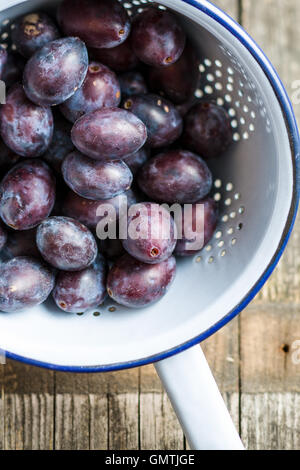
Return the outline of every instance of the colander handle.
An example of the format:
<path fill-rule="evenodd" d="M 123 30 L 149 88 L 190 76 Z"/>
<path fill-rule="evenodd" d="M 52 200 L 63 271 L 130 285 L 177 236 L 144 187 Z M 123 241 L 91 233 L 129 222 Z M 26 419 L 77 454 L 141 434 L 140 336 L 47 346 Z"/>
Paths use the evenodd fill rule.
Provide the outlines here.
<path fill-rule="evenodd" d="M 156 370 L 165 388 L 191 448 L 195 450 L 244 450 L 243 445 L 234 425 L 200 346 L 196 346 L 188 350 L 155 364 Z"/>

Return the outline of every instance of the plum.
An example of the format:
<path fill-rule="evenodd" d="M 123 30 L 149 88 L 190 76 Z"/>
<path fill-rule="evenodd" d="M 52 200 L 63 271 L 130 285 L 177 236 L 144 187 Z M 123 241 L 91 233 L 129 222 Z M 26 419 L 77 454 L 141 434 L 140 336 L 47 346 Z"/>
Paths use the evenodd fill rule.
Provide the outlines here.
<path fill-rule="evenodd" d="M 47 164 L 39 160 L 27 160 L 13 167 L 5 176 L 0 185 L 0 215 L 3 221 L 10 227 L 16 230 L 27 230 L 35 227 L 48 217 L 51 212 L 54 205 L 55 197 L 55 179 L 50 169 Z"/>
<path fill-rule="evenodd" d="M 70 36 L 78 36 L 86 43 L 88 47 L 105 48 L 112 48 L 117 46 L 126 40 L 130 31 L 130 21 L 126 11 L 122 5 L 116 0 L 63 0 L 58 9 L 57 18 L 59 24 L 65 35 Z"/>
<path fill-rule="evenodd" d="M 132 49 L 131 44 L 130 38 L 119 45 L 115 47 L 107 49 L 91 48 L 89 51 L 92 58 L 99 61 L 107 66 L 116 72 L 124 72 L 129 71 L 134 69 L 139 65 L 139 61 Z"/>
<path fill-rule="evenodd" d="M 146 125 L 148 138 L 147 143 L 150 147 L 155 148 L 163 147 L 171 144 L 177 140 L 181 135 L 183 124 L 182 119 L 179 113 L 171 102 L 155 94 L 146 94 L 142 95 L 133 95 L 124 102 L 124 108 L 130 111 L 134 114 Z"/>
<path fill-rule="evenodd" d="M 23 256 L 16 257 L 0 265 L 0 311 L 7 312 L 15 312 L 26 308 L 30 308 L 40 304 L 46 300 L 54 287 L 55 278 L 52 270 L 35 258 Z"/>
<path fill-rule="evenodd" d="M 24 69 L 23 82 L 25 92 L 29 99 L 35 103 L 40 105 L 51 106 L 61 104 L 73 95 L 82 84 L 87 73 L 88 67 L 88 53 L 85 45 L 79 38 L 71 37 L 67 37 L 52 41 L 41 48 L 29 59 Z"/>
<path fill-rule="evenodd" d="M 90 230 L 83 224 L 71 218 L 59 216 L 55 216 L 47 219 L 42 222 L 37 229 L 36 240 L 37 246 L 44 259 L 51 265 L 58 269 L 66 271 L 78 271 L 84 269 L 93 263 L 97 255 L 97 244 Z"/>
<path fill-rule="evenodd" d="M 118 77 L 121 89 L 122 96 L 126 98 L 133 95 L 146 94 L 148 90 L 147 89 L 146 81 L 141 73 L 137 71 L 131 71 L 119 75 Z"/>
<path fill-rule="evenodd" d="M 98 255 L 92 265 L 80 271 L 70 272 L 64 272 L 62 271 L 58 274 L 55 287 L 53 291 L 53 297 L 55 302 L 59 308 L 66 312 L 73 313 L 81 313 L 102 304 L 107 294 L 106 289 L 107 267 L 106 261 L 102 255 Z"/>
<path fill-rule="evenodd" d="M 212 175 L 206 163 L 202 158 L 191 152 L 184 150 L 169 150 L 150 159 L 142 168 L 138 176 L 138 183 L 141 190 L 149 197 L 157 201 L 169 203 L 178 203 L 183 204 L 196 202 L 203 198 L 210 192 L 212 185 Z"/>
<path fill-rule="evenodd" d="M 165 295 L 175 278 L 176 272 L 176 261 L 173 256 L 162 262 L 154 265 L 144 263 L 139 261 L 127 254 L 125 254 L 116 262 L 108 274 L 107 291 L 110 297 L 118 303 L 125 306 L 135 308 L 141 308 L 152 304 L 160 299 Z"/>
<path fill-rule="evenodd" d="M 133 257 L 145 263 L 154 264 L 160 263 L 171 256 L 175 247 L 177 239 L 177 230 L 173 219 L 168 211 L 164 208 L 154 203 L 147 202 L 141 203 L 131 206 L 127 220 L 127 238 L 123 240 L 123 246 L 128 253 Z"/>
<path fill-rule="evenodd" d="M 131 42 L 133 50 L 139 59 L 146 64 L 154 66 L 168 66 L 176 62 L 180 57 L 184 49 L 185 43 L 185 34 L 180 24 L 175 15 L 168 11 L 161 10 L 157 8 L 150 7 L 145 9 L 140 13 L 134 17 L 132 25 Z"/>
<path fill-rule="evenodd" d="M 23 157 L 28 157 L 32 158 L 41 156 L 47 149 L 51 141 L 53 133 L 53 116 L 50 108 L 39 106 L 28 100 L 21 85 L 16 83 L 9 91 L 6 100 L 6 104 L 2 105 L 0 112 L 0 131 L 3 140 L 8 147 L 17 154 Z"/>
<path fill-rule="evenodd" d="M 183 210 L 179 220 L 175 218 L 180 236 L 177 242 L 174 254 L 182 257 L 185 256 L 192 256 L 202 249 L 211 239 L 216 228 L 218 220 L 218 207 L 213 198 L 207 198 L 187 207 Z M 189 225 L 185 228 L 185 223 Z"/>
<path fill-rule="evenodd" d="M 49 42 L 59 38 L 59 34 L 58 30 L 52 19 L 47 14 L 39 12 L 32 12 L 17 19 L 11 34 L 12 40 L 16 47 L 16 50 L 22 55 L 27 58 L 31 57 L 35 52 Z"/>
<path fill-rule="evenodd" d="M 64 215 L 78 220 L 94 231 L 98 223 L 104 218 L 98 215 L 96 211 L 104 205 L 111 204 L 115 211 L 116 217 L 118 220 L 120 206 L 127 204 L 129 207 L 137 202 L 135 195 L 131 189 L 111 199 L 99 201 L 93 201 L 82 197 L 71 191 L 67 195 L 62 206 L 62 211 Z M 112 222 L 115 222 L 115 217 L 113 217 Z"/>
<path fill-rule="evenodd" d="M 185 117 L 184 124 L 184 130 L 182 138 L 185 146 L 201 155 L 204 158 L 214 158 L 220 156 L 229 146 L 232 140 L 232 130 L 229 115 L 225 109 L 211 102 L 200 102 L 191 108 Z"/>
<path fill-rule="evenodd" d="M 188 45 L 178 61 L 168 67 L 152 67 L 148 69 L 148 80 L 149 86 L 152 91 L 162 93 L 175 104 L 180 104 L 186 102 L 194 93 L 197 85 L 199 74 L 199 61 L 195 52 L 192 46 Z"/>
<path fill-rule="evenodd" d="M 64 161 L 62 167 L 62 173 L 66 184 L 75 192 L 86 199 L 99 200 L 110 199 L 122 193 L 130 188 L 133 178 L 132 174 L 128 166 L 122 160 L 102 161 L 104 162 L 93 160 L 77 151 L 74 151 L 67 156 Z"/>
<path fill-rule="evenodd" d="M 91 62 L 89 65 L 87 74 L 81 87 L 66 101 L 60 105 L 60 110 L 67 119 L 73 123 L 82 116 L 87 113 L 94 111 L 103 107 L 116 107 L 119 105 L 121 98 L 121 92 L 118 80 L 114 72 L 104 65 L 98 62 Z"/>
<path fill-rule="evenodd" d="M 84 154 L 96 160 L 121 159 L 128 155 L 137 151 L 143 146 L 147 138 L 147 131 L 145 125 L 138 117 L 131 113 L 122 109 L 116 108 L 104 108 L 85 115 L 76 121 L 72 129 L 71 136 L 73 143 L 78 150 Z"/>

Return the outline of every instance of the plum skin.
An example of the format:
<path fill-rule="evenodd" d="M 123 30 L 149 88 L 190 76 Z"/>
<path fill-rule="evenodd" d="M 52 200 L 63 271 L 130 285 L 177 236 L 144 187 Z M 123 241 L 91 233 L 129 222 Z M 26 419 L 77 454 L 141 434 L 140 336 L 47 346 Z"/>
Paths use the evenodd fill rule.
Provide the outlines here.
<path fill-rule="evenodd" d="M 160 263 L 171 256 L 175 248 L 177 240 L 177 230 L 173 219 L 168 211 L 164 208 L 154 203 L 147 202 L 141 203 L 131 206 L 127 220 L 127 225 L 128 229 L 127 238 L 123 240 L 123 247 L 131 256 L 145 263 L 154 264 Z M 130 232 L 130 227 L 131 223 L 138 220 L 139 224 L 135 227 L 137 232 L 133 235 L 139 235 L 139 237 L 132 238 Z"/>
<path fill-rule="evenodd" d="M 146 125 L 148 138 L 146 144 L 152 148 L 157 148 L 166 146 L 176 141 L 181 135 L 183 127 L 183 122 L 179 113 L 173 104 L 169 101 L 155 94 L 145 94 L 143 95 L 133 95 L 124 102 L 124 108 L 130 111 L 134 114 Z"/>
<path fill-rule="evenodd" d="M 43 221 L 39 226 L 37 230 L 36 240 L 37 246 L 43 258 L 51 265 L 58 269 L 66 271 L 78 271 L 84 269 L 93 263 L 97 255 L 97 244 L 92 234 L 88 228 L 76 220 L 67 217 L 57 216 L 53 216 Z"/>
<path fill-rule="evenodd" d="M 53 208 L 55 200 L 55 179 L 50 169 L 47 164 L 39 160 L 27 160 L 16 165 L 8 172 L 0 184 L 0 215 L 3 221 L 10 227 L 16 230 L 27 230 L 35 227 L 48 217 Z"/>
<path fill-rule="evenodd" d="M 192 97 L 197 86 L 199 75 L 199 61 L 195 52 L 191 45 L 188 44 L 178 61 L 167 67 L 149 67 L 148 72 L 148 81 L 149 87 L 152 91 L 162 93 L 174 104 L 182 104 Z"/>
<path fill-rule="evenodd" d="M 192 256 L 197 253 L 206 246 L 211 239 L 217 226 L 218 220 L 218 207 L 216 202 L 212 198 L 206 197 L 208 198 L 203 199 L 192 205 L 191 210 L 192 210 L 191 215 L 192 226 L 195 231 L 196 225 L 196 208 L 197 204 L 202 204 L 204 213 L 203 226 L 202 223 L 201 231 L 195 234 L 192 239 L 188 238 L 184 232 L 184 212 L 182 212 L 181 227 L 181 236 L 178 240 L 175 249 L 174 254 L 181 257 Z M 193 245 L 196 241 L 203 242 L 203 246 L 198 249 L 193 249 Z"/>
<path fill-rule="evenodd" d="M 3 140 L 8 147 L 17 154 L 23 157 L 27 157 L 31 158 L 40 156 L 46 151 L 50 144 L 53 134 L 53 116 L 50 108 L 36 105 L 27 98 L 24 92 L 23 87 L 19 84 L 15 84 L 9 91 L 7 95 L 6 104 L 2 105 L 0 113 L 0 132 Z"/>
<path fill-rule="evenodd" d="M 131 41 L 133 50 L 139 59 L 146 64 L 154 66 L 167 66 L 172 64 L 179 59 L 184 49 L 185 43 L 185 34 L 175 15 L 168 11 L 163 11 L 156 8 L 150 7 L 145 9 L 139 14 L 135 16 L 132 26 Z"/>
<path fill-rule="evenodd" d="M 37 51 L 28 61 L 25 67 L 23 77 L 23 84 L 26 95 L 32 101 L 37 104 L 47 106 L 54 106 L 62 103 L 72 96 L 78 88 L 82 85 L 88 70 L 88 53 L 85 45 L 79 38 L 71 37 L 64 37 L 50 42 Z"/>
<path fill-rule="evenodd" d="M 117 221 L 119 217 L 119 206 L 127 203 L 129 207 L 137 202 L 137 199 L 133 191 L 131 189 L 113 198 L 100 201 L 93 201 L 82 197 L 71 191 L 69 191 L 62 205 L 62 213 L 66 216 L 78 220 L 92 230 L 96 230 L 97 224 L 104 218 L 97 215 L 97 209 L 101 207 L 104 204 L 110 204 L 114 207 Z M 115 222 L 115 218 L 111 221 L 111 222 Z"/>
<path fill-rule="evenodd" d="M 21 256 L 12 259 L 5 263 L 2 263 L 0 267 L 0 311 L 7 312 L 15 312 L 20 310 L 38 305 L 45 301 L 53 289 L 55 280 L 53 272 L 50 268 L 36 259 L 31 257 Z"/>
<path fill-rule="evenodd" d="M 64 0 L 60 5 L 58 9 L 57 16 L 58 22 L 65 35 L 72 36 L 79 36 L 89 47 L 102 48 L 114 48 L 126 40 L 130 31 L 130 21 L 126 11 L 120 3 L 116 0 Z"/>
<path fill-rule="evenodd" d="M 141 190 L 149 197 L 160 202 L 185 204 L 194 203 L 207 196 L 211 189 L 212 185 L 212 175 L 207 165 L 203 159 L 194 153 L 184 150 L 169 150 L 152 158 L 143 166 L 138 175 L 138 183 Z"/>
<path fill-rule="evenodd" d="M 122 193 L 130 188 L 133 178 L 132 174 L 128 166 L 124 162 L 120 160 L 104 161 L 104 162 L 93 160 L 77 151 L 74 151 L 65 157 L 62 167 L 62 174 L 67 185 L 76 193 L 85 198 L 95 200 L 101 200 L 110 199 Z"/>
<path fill-rule="evenodd" d="M 60 105 L 60 110 L 67 119 L 73 123 L 83 115 L 101 108 L 104 107 L 116 107 L 119 105 L 121 98 L 121 92 L 118 80 L 114 72 L 104 65 L 94 61 L 89 64 L 87 74 L 82 85 L 70 98 Z"/>
<path fill-rule="evenodd" d="M 127 307 L 136 308 L 142 308 L 150 305 L 158 301 L 165 295 L 175 278 L 176 272 L 176 261 L 173 256 L 160 263 L 153 265 L 144 263 L 135 259 L 128 254 L 125 254 L 117 261 L 111 269 L 108 275 L 107 287 L 107 291 L 110 297 L 118 303 Z"/>
<path fill-rule="evenodd" d="M 97 48 L 90 48 L 89 51 L 92 58 L 104 64 L 116 72 L 126 72 L 135 69 L 139 65 L 139 61 L 132 49 L 131 44 L 130 38 L 127 38 L 124 42 L 117 46 L 109 49 L 105 48 L 101 49 Z"/>
<path fill-rule="evenodd" d="M 71 137 L 74 145 L 80 152 L 96 160 L 117 159 L 121 159 L 132 153 L 137 151 L 145 144 L 147 137 L 147 132 L 146 127 L 140 119 L 130 112 L 117 108 L 102 108 L 102 109 L 86 114 L 76 121 L 71 132 Z"/>
<path fill-rule="evenodd" d="M 18 52 L 22 55 L 27 58 L 31 57 L 36 51 L 52 40 L 58 39 L 59 35 L 58 29 L 50 17 L 44 13 L 38 12 L 33 12 L 22 17 L 17 20 L 11 34 L 12 36 L 12 41 L 15 45 Z"/>
<path fill-rule="evenodd" d="M 225 109 L 211 102 L 200 102 L 192 107 L 186 115 L 184 122 L 184 130 L 182 138 L 184 145 L 188 148 L 198 153 L 204 158 L 215 158 L 220 156 L 229 146 L 232 140 L 232 130 L 229 115 Z"/>
<path fill-rule="evenodd" d="M 69 272 L 64 272 L 62 271 L 58 274 L 55 287 L 52 293 L 56 305 L 62 310 L 69 313 L 79 313 L 87 311 L 89 309 L 94 308 L 103 303 L 107 294 L 106 287 L 107 269 L 107 265 L 104 257 L 99 254 L 93 264 L 81 271 Z"/>

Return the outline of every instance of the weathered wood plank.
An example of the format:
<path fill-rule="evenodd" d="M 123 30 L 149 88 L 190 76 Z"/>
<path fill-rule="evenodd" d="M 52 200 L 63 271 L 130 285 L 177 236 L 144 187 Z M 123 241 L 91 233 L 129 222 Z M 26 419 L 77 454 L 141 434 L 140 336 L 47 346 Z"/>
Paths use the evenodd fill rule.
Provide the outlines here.
<path fill-rule="evenodd" d="M 242 399 L 241 404 L 243 412 L 242 427 L 242 438 L 245 445 L 248 449 L 255 450 L 300 450 L 300 394 L 291 392 L 281 393 L 273 393 L 265 392 L 257 394 L 242 394 Z"/>
<path fill-rule="evenodd" d="M 108 403 L 109 421 L 108 435 L 109 449 L 118 450 L 133 450 L 139 448 L 139 425 L 138 418 L 139 398 L 137 393 L 126 392 L 126 393 L 113 394 L 109 395 Z"/>
<path fill-rule="evenodd" d="M 54 418 L 53 411 L 54 406 L 53 393 L 53 372 L 24 365 L 25 364 L 9 361 L 3 367 L 4 373 L 4 449 L 53 449 Z"/>
<path fill-rule="evenodd" d="M 4 449 L 5 432 L 5 427 L 4 422 L 5 424 L 4 418 L 5 414 L 4 403 L 4 369 L 5 365 L 4 364 L 0 364 L 0 450 Z"/>
<path fill-rule="evenodd" d="M 217 6 L 222 9 L 228 14 L 237 20 L 239 16 L 239 0 L 215 0 L 211 3 L 213 3 Z"/>
<path fill-rule="evenodd" d="M 243 24 L 264 50 L 277 69 L 291 96 L 295 92 L 293 86 L 300 76 L 300 32 L 298 26 L 300 19 L 300 5 L 298 0 L 285 0 L 259 1 L 243 0 Z M 257 301 L 300 303 L 300 221 L 299 217 L 288 248 L 273 276 L 258 296 Z M 293 105 L 297 116 L 300 123 L 300 107 L 299 103 Z"/>

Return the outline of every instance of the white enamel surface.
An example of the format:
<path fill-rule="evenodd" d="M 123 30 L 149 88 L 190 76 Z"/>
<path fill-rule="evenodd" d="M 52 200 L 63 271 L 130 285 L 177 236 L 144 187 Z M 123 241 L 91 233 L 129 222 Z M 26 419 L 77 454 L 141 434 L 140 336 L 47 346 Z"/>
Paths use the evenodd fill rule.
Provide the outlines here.
<path fill-rule="evenodd" d="M 167 392 L 173 407 L 178 417 L 191 450 L 244 450 L 243 445 L 229 414 L 204 355 L 200 347 L 196 346 L 180 354 L 159 362 L 155 364 L 156 370 Z"/>
<path fill-rule="evenodd" d="M 179 261 L 176 281 L 165 298 L 155 305 L 143 310 L 134 311 L 116 306 L 116 311 L 110 312 L 111 302 L 95 310 L 102 312 L 99 317 L 93 316 L 93 311 L 80 316 L 63 313 L 56 308 L 50 299 L 46 305 L 15 314 L 0 314 L 0 348 L 31 359 L 59 365 L 72 366 L 90 366 L 112 364 L 138 360 L 173 348 L 199 335 L 219 321 L 244 298 L 268 266 L 280 242 L 292 200 L 292 168 L 290 147 L 282 112 L 269 82 L 249 52 L 225 29 L 203 13 L 179 1 L 169 0 L 162 2 L 185 16 L 184 22 L 199 49 L 212 63 L 216 60 L 221 60 L 223 76 L 220 81 L 224 80 L 228 66 L 233 68 L 234 83 L 231 98 L 234 102 L 239 99 L 240 79 L 250 97 L 249 108 L 255 110 L 254 131 L 247 131 L 247 140 L 242 139 L 233 145 L 224 157 L 213 164 L 215 177 L 222 179 L 223 184 L 220 190 L 224 200 L 230 196 L 232 202 L 229 207 L 221 206 L 222 215 L 235 211 L 236 216 L 226 223 L 220 222 L 221 239 L 224 243 L 224 248 L 219 248 L 215 238 L 210 252 L 204 251 L 201 262 L 196 262 L 197 257 Z M 24 13 L 50 2 L 41 1 L 25 2 L 6 13 L 0 13 L 0 23 L 8 16 Z M 238 120 L 246 116 L 246 124 L 239 123 L 240 135 L 246 132 L 250 123 L 250 112 L 235 108 Z M 225 82 L 218 96 L 226 95 Z M 234 189 L 226 191 L 225 184 L 230 182 Z M 236 238 L 235 246 L 230 245 L 232 238 Z M 240 223 L 244 224 L 242 230 L 236 230 Z M 246 89 L 251 81 L 255 88 Z M 228 227 L 233 229 L 233 234 L 227 234 Z M 241 207 L 245 208 L 243 215 L 238 212 Z M 239 58 L 237 67 L 233 55 Z M 238 200 L 233 197 L 237 193 L 241 194 Z M 5 1 L 0 5 L 5 8 Z M 242 76 L 245 70 L 247 77 Z"/>

